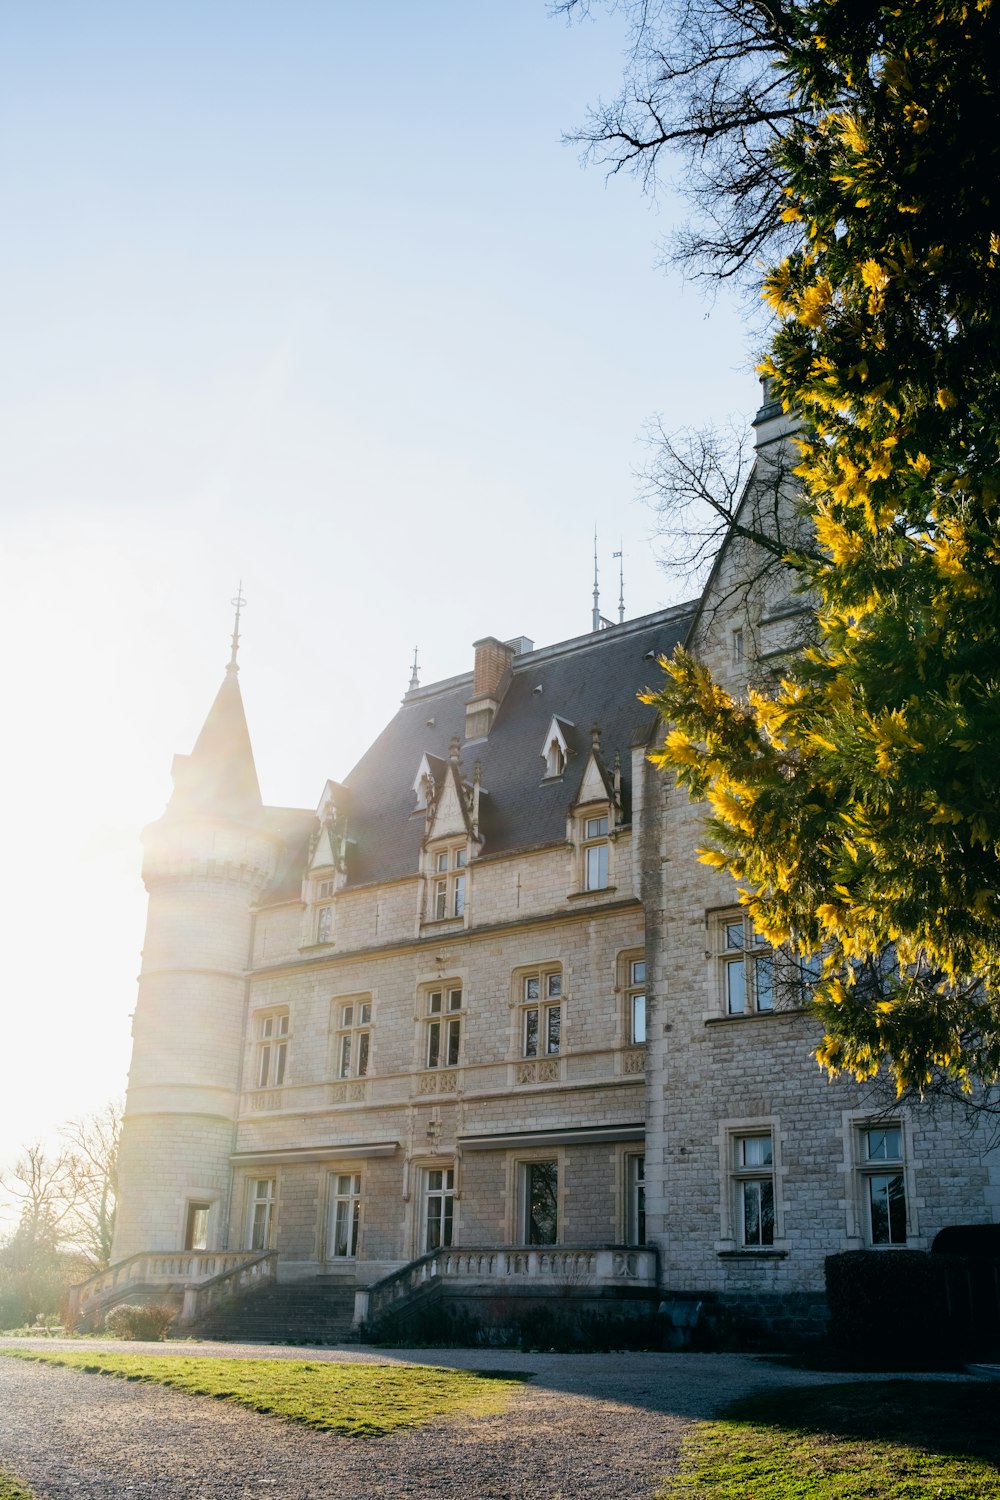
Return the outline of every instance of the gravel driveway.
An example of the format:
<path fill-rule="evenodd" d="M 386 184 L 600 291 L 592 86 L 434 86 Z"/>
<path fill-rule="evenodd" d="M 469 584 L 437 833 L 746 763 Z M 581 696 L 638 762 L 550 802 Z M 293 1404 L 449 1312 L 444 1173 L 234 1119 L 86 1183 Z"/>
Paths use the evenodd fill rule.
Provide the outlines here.
<path fill-rule="evenodd" d="M 565 1355 L 459 1350 L 389 1352 L 367 1349 L 322 1349 L 174 1342 L 168 1345 L 94 1343 L 88 1347 L 142 1352 L 343 1361 L 424 1363 L 481 1369 L 533 1371 L 534 1377 L 501 1416 L 441 1420 L 423 1428 L 368 1440 L 321 1433 L 234 1406 L 157 1387 L 0 1358 L 0 1461 L 48 1500 L 301 1500 L 368 1500 L 615 1500 L 647 1500 L 676 1459 L 680 1437 L 691 1420 L 711 1415 L 735 1397 L 771 1387 L 836 1383 L 842 1376 L 793 1371 L 752 1356 L 675 1354 Z M 80 1349 L 86 1346 L 50 1341 L 0 1341 L 0 1346 Z"/>

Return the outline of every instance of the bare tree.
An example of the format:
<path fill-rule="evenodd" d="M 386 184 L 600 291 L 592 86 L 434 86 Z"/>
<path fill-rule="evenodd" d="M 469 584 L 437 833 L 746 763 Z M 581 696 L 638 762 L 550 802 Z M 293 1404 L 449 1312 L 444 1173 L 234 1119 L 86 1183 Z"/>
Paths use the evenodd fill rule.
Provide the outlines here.
<path fill-rule="evenodd" d="M 97 1270 L 110 1264 L 116 1212 L 118 1181 L 117 1163 L 122 1117 L 122 1104 L 113 1100 L 98 1113 L 66 1123 L 61 1134 L 68 1148 L 67 1175 L 71 1196 L 71 1207 L 65 1224 L 65 1239 L 81 1252 Z"/>
<path fill-rule="evenodd" d="M 794 121 L 809 118 L 790 95 L 781 61 L 796 35 L 795 7 L 776 0 L 603 0 L 607 9 L 626 14 L 629 26 L 629 45 L 622 88 L 610 103 L 601 102 L 591 109 L 584 125 L 566 138 L 584 147 L 585 156 L 616 174 L 626 170 L 638 178 L 645 192 L 655 195 L 667 159 L 678 153 L 687 170 L 681 188 L 695 212 L 691 223 L 673 233 L 668 254 L 695 275 L 720 280 L 750 276 L 757 283 L 761 258 L 771 259 L 794 236 L 781 217 L 786 180 L 771 151 Z M 554 0 L 553 12 L 579 18 L 592 10 L 591 0 Z"/>

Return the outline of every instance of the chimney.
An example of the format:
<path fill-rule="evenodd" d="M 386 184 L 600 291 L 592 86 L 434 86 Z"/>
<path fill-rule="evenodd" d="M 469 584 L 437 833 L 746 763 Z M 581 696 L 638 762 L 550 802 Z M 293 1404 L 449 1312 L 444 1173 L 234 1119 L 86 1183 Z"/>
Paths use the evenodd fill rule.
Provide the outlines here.
<path fill-rule="evenodd" d="M 486 637 L 474 643 L 475 655 L 473 694 L 466 706 L 465 736 L 467 740 L 482 738 L 488 735 L 497 711 L 511 679 L 511 668 L 516 651 L 513 643 L 505 643 L 494 637 Z"/>

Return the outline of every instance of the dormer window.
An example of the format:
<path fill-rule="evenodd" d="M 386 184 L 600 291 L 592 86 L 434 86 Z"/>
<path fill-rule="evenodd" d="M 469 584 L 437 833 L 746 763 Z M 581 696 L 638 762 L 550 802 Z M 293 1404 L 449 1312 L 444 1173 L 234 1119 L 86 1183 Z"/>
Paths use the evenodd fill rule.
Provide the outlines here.
<path fill-rule="evenodd" d="M 465 909 L 467 850 L 465 844 L 437 850 L 433 856 L 433 877 L 431 885 L 430 910 L 430 920 L 442 920 L 464 916 Z"/>
<path fill-rule="evenodd" d="M 570 721 L 562 720 L 557 716 L 553 716 L 541 750 L 541 754 L 545 762 L 544 780 L 552 780 L 561 778 L 565 770 L 569 752 L 567 733 L 573 726 Z"/>
<path fill-rule="evenodd" d="M 583 852 L 584 889 L 588 891 L 603 890 L 609 886 L 609 819 L 607 813 L 586 817 L 583 824 L 584 843 Z"/>

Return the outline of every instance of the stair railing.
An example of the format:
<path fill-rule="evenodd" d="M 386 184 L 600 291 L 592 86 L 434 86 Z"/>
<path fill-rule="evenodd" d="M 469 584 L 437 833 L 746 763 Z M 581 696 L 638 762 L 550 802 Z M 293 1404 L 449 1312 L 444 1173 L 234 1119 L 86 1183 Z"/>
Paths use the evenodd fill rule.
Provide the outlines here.
<path fill-rule="evenodd" d="M 396 1306 L 445 1280 L 500 1284 L 525 1283 L 536 1286 L 539 1291 L 569 1293 L 605 1287 L 654 1288 L 660 1279 L 657 1248 L 614 1245 L 595 1247 L 547 1246 L 444 1247 L 434 1250 L 372 1284 L 356 1291 L 354 1325 L 376 1321 Z"/>
<path fill-rule="evenodd" d="M 96 1273 L 84 1281 L 70 1288 L 65 1321 L 68 1326 L 74 1326 L 84 1318 L 125 1300 L 140 1288 L 159 1286 L 175 1290 L 226 1275 L 262 1257 L 258 1251 L 167 1251 L 163 1252 L 140 1252 Z"/>
<path fill-rule="evenodd" d="M 184 1289 L 182 1306 L 177 1321 L 182 1327 L 197 1322 L 216 1306 L 263 1286 L 275 1282 L 277 1270 L 277 1254 L 274 1250 L 260 1253 L 238 1265 L 222 1271 L 203 1281 L 187 1285 Z"/>

